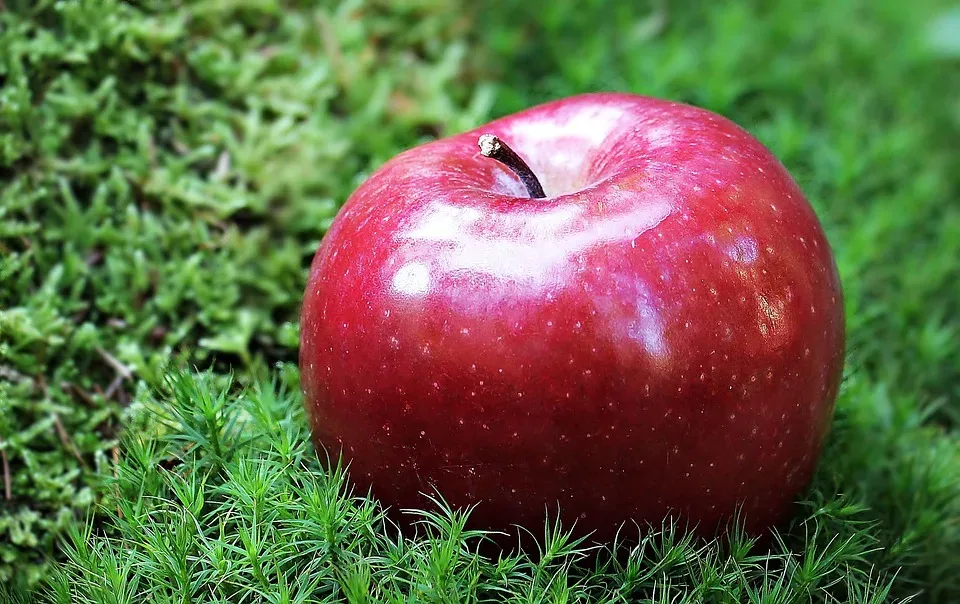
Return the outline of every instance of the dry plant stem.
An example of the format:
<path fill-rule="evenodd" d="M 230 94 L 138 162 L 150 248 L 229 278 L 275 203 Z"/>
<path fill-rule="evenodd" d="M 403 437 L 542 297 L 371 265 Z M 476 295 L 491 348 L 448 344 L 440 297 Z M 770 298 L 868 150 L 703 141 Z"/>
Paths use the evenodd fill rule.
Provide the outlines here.
<path fill-rule="evenodd" d="M 531 198 L 538 199 L 546 198 L 541 184 L 534 173 L 523 159 L 511 148 L 499 138 L 491 134 L 482 134 L 477 141 L 482 155 L 498 161 L 505 165 L 518 176 L 526 188 Z"/>
<path fill-rule="evenodd" d="M 110 367 L 113 368 L 117 375 L 108 386 L 103 396 L 108 400 L 116 396 L 119 402 L 125 406 L 128 402 L 128 398 L 122 387 L 123 382 L 132 380 L 133 376 L 131 370 L 120 361 L 102 348 L 97 348 L 97 352 Z"/>
<path fill-rule="evenodd" d="M 8 458 L 5 448 L 0 448 L 0 460 L 2 463 L 4 486 L 4 494 L 6 502 L 12 500 L 12 481 Z"/>
<path fill-rule="evenodd" d="M 126 379 L 132 379 L 133 376 L 131 371 L 124 364 L 102 348 L 96 348 L 97 352 L 104 360 L 104 361 L 114 369 L 116 373 L 122 376 Z"/>
<path fill-rule="evenodd" d="M 122 384 L 125 378 L 121 375 L 117 375 L 107 388 L 103 393 L 104 398 L 110 399 L 115 395 Z"/>
<path fill-rule="evenodd" d="M 87 465 L 72 439 L 67 432 L 58 415 L 54 414 L 53 416 L 54 424 L 58 437 L 64 447 L 68 449 L 79 462 L 85 467 L 87 467 Z"/>

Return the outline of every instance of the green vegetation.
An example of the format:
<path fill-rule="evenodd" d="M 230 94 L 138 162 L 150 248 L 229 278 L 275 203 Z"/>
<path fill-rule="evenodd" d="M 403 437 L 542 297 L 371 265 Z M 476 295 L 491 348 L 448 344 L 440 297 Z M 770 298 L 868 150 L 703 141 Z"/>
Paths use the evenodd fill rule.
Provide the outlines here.
<path fill-rule="evenodd" d="M 110 602 L 547 601 L 879 602 L 917 595 L 915 601 L 960 601 L 960 193 L 960 48 L 960 15 L 944 1 L 843 0 L 717 3 L 501 2 L 498 10 L 441 0 L 357 1 L 206 0 L 174 2 L 6 0 L 0 6 L 0 446 L 11 487 L 0 486 L 0 601 Z M 849 334 L 848 369 L 824 463 L 793 525 L 770 548 L 733 534 L 728 543 L 701 543 L 668 522 L 654 530 L 625 530 L 619 557 L 569 540 L 554 527 L 516 556 L 491 558 L 456 510 L 426 510 L 418 537 L 400 538 L 373 501 L 351 491 L 344 471 L 324 471 L 310 446 L 296 388 L 297 311 L 309 260 L 337 207 L 372 169 L 402 149 L 549 98 L 596 89 L 626 90 L 692 102 L 728 116 L 758 135 L 785 163 L 814 203 L 835 248 L 846 293 Z"/>

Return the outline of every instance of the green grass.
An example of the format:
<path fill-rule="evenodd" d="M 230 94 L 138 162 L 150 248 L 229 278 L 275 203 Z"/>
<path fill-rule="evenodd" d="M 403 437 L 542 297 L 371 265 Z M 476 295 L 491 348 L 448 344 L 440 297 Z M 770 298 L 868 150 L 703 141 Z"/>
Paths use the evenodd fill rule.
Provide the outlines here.
<path fill-rule="evenodd" d="M 10 467 L 10 498 L 0 491 L 0 601 L 155 602 L 475 601 L 856 602 L 960 600 L 960 181 L 960 82 L 958 9 L 940 0 L 751 1 L 728 3 L 501 2 L 497 11 L 438 0 L 323 3 L 265 0 L 147 2 L 4 0 L 0 24 L 0 448 Z M 848 309 L 849 355 L 835 425 L 818 475 L 795 520 L 770 547 L 749 543 L 734 530 L 728 544 L 696 541 L 674 523 L 623 531 L 624 543 L 593 550 L 554 527 L 515 556 L 490 557 L 482 535 L 462 529 L 463 512 L 438 507 L 423 512 L 419 535 L 400 537 L 373 500 L 352 492 L 344 471 L 324 471 L 309 443 L 297 393 L 297 313 L 309 259 L 339 204 L 371 170 L 400 150 L 549 98 L 598 89 L 624 90 L 692 102 L 728 116 L 755 133 L 782 159 L 815 205 L 837 254 Z"/>

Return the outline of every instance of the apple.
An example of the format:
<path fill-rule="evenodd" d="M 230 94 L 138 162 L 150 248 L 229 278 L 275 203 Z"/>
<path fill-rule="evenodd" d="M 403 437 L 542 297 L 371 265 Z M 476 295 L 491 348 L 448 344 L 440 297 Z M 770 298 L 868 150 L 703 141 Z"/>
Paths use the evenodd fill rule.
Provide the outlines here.
<path fill-rule="evenodd" d="M 788 518 L 793 500 L 810 482 L 831 418 L 844 358 L 844 319 L 841 289 L 833 255 L 815 213 L 782 164 L 750 134 L 725 118 L 693 106 L 630 94 L 599 93 L 565 98 L 494 121 L 481 128 L 413 148 L 388 161 L 356 190 L 339 213 L 315 255 L 303 304 L 300 361 L 304 399 L 317 445 L 349 462 L 352 479 L 393 509 L 423 508 L 434 489 L 455 507 L 478 504 L 471 518 L 475 527 L 513 531 L 515 524 L 539 532 L 547 509 L 558 510 L 565 525 L 607 541 L 624 521 L 659 523 L 668 514 L 713 533 L 740 510 L 748 532 L 757 533 Z"/>

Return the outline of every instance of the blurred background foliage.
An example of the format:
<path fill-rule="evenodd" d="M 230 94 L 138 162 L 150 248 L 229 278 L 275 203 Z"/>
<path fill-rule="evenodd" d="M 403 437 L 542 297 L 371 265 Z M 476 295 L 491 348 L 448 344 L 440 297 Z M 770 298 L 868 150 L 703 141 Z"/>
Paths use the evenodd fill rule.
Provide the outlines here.
<path fill-rule="evenodd" d="M 815 206 L 837 255 L 848 309 L 848 374 L 838 407 L 836 427 L 808 505 L 833 510 L 849 496 L 857 514 L 837 514 L 824 526 L 838 534 L 865 530 L 861 566 L 897 576 L 892 593 L 945 602 L 960 600 L 960 454 L 960 199 L 960 7 L 944 0 L 804 0 L 712 2 L 537 2 L 210 0 L 159 2 L 8 0 L 0 3 L 0 454 L 9 485 L 0 498 L 0 580 L 37 584 L 65 529 L 94 509 L 99 523 L 114 462 L 128 463 L 118 439 L 125 424 L 149 434 L 157 430 L 144 409 L 157 406 L 157 387 L 173 366 L 209 370 L 204 386 L 214 392 L 232 374 L 235 393 L 275 378 L 296 391 L 297 312 L 310 258 L 339 205 L 372 170 L 402 149 L 559 96 L 594 90 L 622 90 L 690 102 L 723 114 L 753 132 L 781 158 Z M 809 551 L 810 537 L 800 529 L 788 535 L 789 547 Z M 793 576 L 785 594 L 799 596 Z"/>

